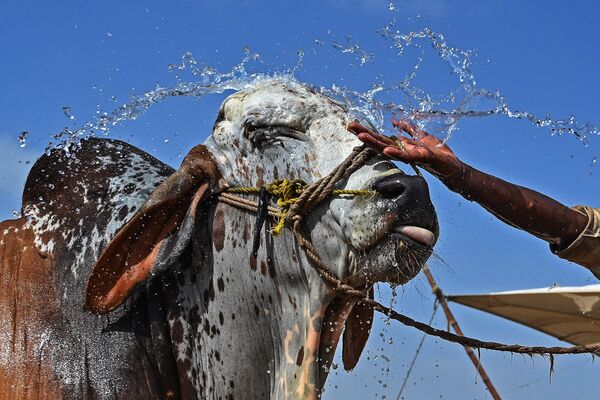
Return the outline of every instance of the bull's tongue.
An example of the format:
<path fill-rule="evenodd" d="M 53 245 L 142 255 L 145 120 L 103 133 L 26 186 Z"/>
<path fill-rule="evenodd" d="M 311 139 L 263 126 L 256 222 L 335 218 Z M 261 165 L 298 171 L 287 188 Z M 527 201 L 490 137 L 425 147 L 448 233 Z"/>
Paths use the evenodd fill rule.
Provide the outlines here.
<path fill-rule="evenodd" d="M 434 233 L 427 229 L 421 227 L 413 226 L 402 226 L 402 225 L 394 228 L 395 231 L 402 234 L 407 237 L 415 241 L 424 245 L 431 246 L 435 241 L 435 237 Z"/>

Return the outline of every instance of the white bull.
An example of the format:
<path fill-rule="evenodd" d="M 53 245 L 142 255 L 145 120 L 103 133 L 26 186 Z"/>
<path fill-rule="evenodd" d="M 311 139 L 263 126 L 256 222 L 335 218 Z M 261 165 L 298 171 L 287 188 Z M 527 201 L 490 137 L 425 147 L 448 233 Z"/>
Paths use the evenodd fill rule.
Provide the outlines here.
<path fill-rule="evenodd" d="M 368 338 L 373 310 L 328 288 L 290 232 L 272 236 L 272 220 L 262 232 L 257 257 L 252 256 L 252 238 L 257 215 L 218 202 L 215 195 L 229 187 L 259 187 L 279 179 L 300 179 L 310 184 L 331 172 L 360 142 L 345 129 L 350 121 L 344 106 L 300 84 L 269 81 L 230 96 L 222 105 L 213 132 L 204 145 L 193 148 L 179 169 L 166 178 L 168 166 L 130 146 L 115 141 L 85 141 L 73 161 L 56 152 L 37 161 L 29 177 L 24 196 L 25 212 L 30 221 L 7 221 L 27 239 L 44 248 L 38 257 L 55 278 L 39 281 L 51 286 L 46 292 L 52 312 L 42 317 L 35 314 L 26 333 L 13 329 L 12 340 L 26 341 L 26 349 L 0 341 L 0 389 L 15 388 L 30 363 L 39 361 L 38 387 L 28 392 L 13 391 L 15 398 L 32 398 L 37 395 L 67 398 L 139 398 L 282 399 L 293 398 L 314 399 L 320 395 L 339 338 L 344 329 L 343 358 L 346 368 L 353 369 Z M 340 280 L 372 294 L 372 286 L 380 280 L 399 285 L 414 277 L 428 257 L 437 236 L 437 222 L 424 179 L 403 173 L 381 157 L 376 157 L 339 184 L 339 188 L 375 190 L 375 196 L 334 197 L 318 205 L 302 223 L 319 256 Z M 0 296 L 0 311 L 13 328 L 29 322 L 12 317 L 36 299 L 20 299 L 21 304 Z M 33 349 L 40 342 L 53 348 L 69 343 L 69 351 L 53 351 L 43 363 Z M 91 315 L 81 307 L 87 275 L 87 306 L 100 316 Z M 3 268 L 23 268 L 14 258 L 2 258 Z M 22 361 L 10 369 L 5 361 L 18 352 Z M 77 196 L 66 190 L 78 185 L 84 186 Z M 49 191 L 58 182 L 65 191 Z M 126 223 L 115 235 L 115 225 Z"/>

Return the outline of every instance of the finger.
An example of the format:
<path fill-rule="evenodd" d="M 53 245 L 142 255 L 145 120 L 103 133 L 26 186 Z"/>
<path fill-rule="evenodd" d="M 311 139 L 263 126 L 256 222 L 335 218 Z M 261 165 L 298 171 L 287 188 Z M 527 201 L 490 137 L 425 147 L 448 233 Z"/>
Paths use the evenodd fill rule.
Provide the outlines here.
<path fill-rule="evenodd" d="M 423 130 L 419 128 L 415 125 L 410 123 L 405 120 L 393 120 L 392 123 L 394 126 L 406 132 L 412 137 L 417 140 L 421 143 L 430 146 L 438 146 L 443 143 L 439 139 Z"/>
<path fill-rule="evenodd" d="M 396 145 L 398 145 L 400 144 L 404 146 L 409 145 L 409 144 L 415 146 L 422 146 L 422 143 L 414 139 L 409 138 L 405 137 L 398 137 L 400 138 L 395 138 Z"/>
<path fill-rule="evenodd" d="M 355 121 L 353 121 L 347 126 L 347 130 L 357 135 L 362 132 L 366 132 L 371 133 L 373 132 L 367 128 L 366 128 L 359 123 Z"/>
<path fill-rule="evenodd" d="M 373 139 L 377 141 L 385 144 L 388 146 L 392 146 L 396 143 L 394 139 L 380 134 L 368 131 L 366 132 L 361 132 L 358 134 L 363 134 L 371 136 Z"/>
<path fill-rule="evenodd" d="M 377 140 L 381 142 L 386 143 L 389 145 L 394 145 L 394 140 L 384 135 L 375 132 L 370 130 L 371 129 L 366 128 L 357 122 L 353 122 L 348 125 L 347 129 L 351 132 L 357 135 L 361 133 L 366 133 L 372 136 Z"/>
<path fill-rule="evenodd" d="M 368 133 L 364 132 L 358 134 L 358 139 L 362 141 L 364 143 L 369 147 L 377 151 L 382 152 L 385 147 L 391 146 L 387 143 L 384 143 L 378 140 L 372 135 Z"/>
<path fill-rule="evenodd" d="M 397 128 L 402 130 L 409 134 L 411 137 L 416 138 L 423 135 L 424 133 L 426 136 L 426 133 L 422 131 L 417 127 L 416 126 L 409 123 L 405 120 L 392 120 L 392 124 Z"/>
<path fill-rule="evenodd" d="M 389 137 L 385 135 L 377 133 L 373 133 L 373 132 L 369 134 L 372 136 L 377 140 L 383 143 L 385 143 L 389 146 L 395 145 L 396 143 L 396 138 L 394 137 Z"/>
<path fill-rule="evenodd" d="M 410 162 L 417 163 L 424 163 L 426 164 L 430 157 L 430 155 L 427 149 L 417 145 L 407 144 L 403 148 L 393 147 L 387 147 L 383 150 L 383 154 L 394 159 L 405 162 L 410 163 Z"/>

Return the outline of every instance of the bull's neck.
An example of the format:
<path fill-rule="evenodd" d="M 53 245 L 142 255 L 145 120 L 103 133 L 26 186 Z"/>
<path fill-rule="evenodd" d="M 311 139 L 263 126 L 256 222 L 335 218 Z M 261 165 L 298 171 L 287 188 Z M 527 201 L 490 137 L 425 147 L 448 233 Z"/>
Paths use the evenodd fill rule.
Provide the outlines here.
<path fill-rule="evenodd" d="M 269 225 L 262 231 L 260 249 L 257 258 L 250 257 L 256 216 L 219 203 L 211 216 L 212 242 L 205 250 L 202 258 L 196 253 L 192 264 L 201 269 L 191 290 L 185 290 L 182 301 L 191 310 L 197 305 L 190 318 L 197 318 L 198 332 L 187 334 L 187 341 L 191 349 L 190 363 L 196 370 L 191 377 L 194 385 L 200 392 L 198 397 L 217 398 L 231 395 L 235 398 L 309 399 L 316 398 L 319 388 L 319 341 L 324 313 L 332 295 L 288 231 L 274 238 L 268 231 Z M 181 348 L 180 353 L 190 354 L 190 350 Z"/>

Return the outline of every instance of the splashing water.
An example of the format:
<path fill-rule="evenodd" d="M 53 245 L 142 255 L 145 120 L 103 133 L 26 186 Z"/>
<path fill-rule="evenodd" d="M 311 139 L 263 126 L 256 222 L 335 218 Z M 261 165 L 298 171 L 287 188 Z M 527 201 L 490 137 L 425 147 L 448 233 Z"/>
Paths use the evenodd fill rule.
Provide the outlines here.
<path fill-rule="evenodd" d="M 19 145 L 22 148 L 26 147 L 27 143 L 27 137 L 29 134 L 29 132 L 28 131 L 24 131 L 20 133 L 17 139 L 18 139 Z"/>
<path fill-rule="evenodd" d="M 331 42 L 331 46 L 342 53 L 349 54 L 355 54 L 359 56 L 360 67 L 367 63 L 373 61 L 374 55 L 364 50 L 357 44 L 352 44 L 352 35 L 346 35 L 346 40 L 347 44 L 344 45 L 336 41 Z"/>
<path fill-rule="evenodd" d="M 589 136 L 600 134 L 600 129 L 589 123 L 580 123 L 572 116 L 562 119 L 553 119 L 549 114 L 541 118 L 526 111 L 516 111 L 510 108 L 505 98 L 499 91 L 480 88 L 471 69 L 474 52 L 450 46 L 443 34 L 435 32 L 428 28 L 406 33 L 402 33 L 394 29 L 395 20 L 378 30 L 378 34 L 394 51 L 397 57 L 407 59 L 409 51 L 416 51 L 417 55 L 411 68 L 402 80 L 389 84 L 373 83 L 367 91 L 357 91 L 347 87 L 333 84 L 329 87 L 317 86 L 318 91 L 346 104 L 351 116 L 370 121 L 377 130 L 386 132 L 388 121 L 392 118 L 407 118 L 421 128 L 447 141 L 458 128 L 458 122 L 463 119 L 487 117 L 497 115 L 528 121 L 536 126 L 546 128 L 554 135 L 571 134 L 587 146 Z M 227 72 L 222 72 L 212 66 L 203 64 L 189 52 L 185 53 L 178 64 L 168 64 L 168 70 L 175 74 L 176 85 L 169 87 L 158 84 L 154 89 L 132 98 L 128 102 L 109 112 L 98 111 L 95 119 L 74 130 L 66 128 L 53 136 L 57 143 L 50 143 L 49 147 L 59 147 L 67 150 L 82 137 L 109 134 L 111 128 L 125 121 L 136 120 L 154 105 L 169 97 L 192 97 L 199 98 L 208 94 L 219 94 L 229 90 L 240 90 L 249 88 L 269 80 L 283 81 L 289 84 L 300 84 L 296 78 L 297 73 L 303 69 L 304 50 L 298 50 L 296 64 L 290 68 L 268 68 L 259 55 L 245 46 L 243 60 Z M 447 93 L 437 96 L 414 83 L 425 60 L 426 52 L 432 50 L 458 80 Z M 330 44 L 333 49 L 345 55 L 357 57 L 359 68 L 375 59 L 374 54 L 363 49 L 348 36 L 344 45 L 332 40 Z M 324 48 L 327 41 L 317 38 L 312 53 Z M 74 119 L 69 106 L 62 110 L 69 119 Z M 395 13 L 397 8 L 391 2 L 387 9 Z M 187 81 L 182 79 L 183 74 L 191 74 L 192 79 Z M 391 97 L 393 101 L 383 101 Z"/>
<path fill-rule="evenodd" d="M 72 110 L 70 106 L 64 106 L 62 109 L 65 116 L 66 117 L 71 120 L 74 120 L 75 118 L 75 117 L 72 112 Z"/>
<path fill-rule="evenodd" d="M 589 123 L 580 124 L 573 115 L 565 119 L 553 119 L 549 114 L 542 118 L 525 111 L 515 111 L 510 108 L 504 97 L 500 92 L 478 87 L 474 74 L 471 70 L 472 60 L 475 53 L 471 51 L 450 47 L 443 35 L 426 28 L 420 31 L 403 34 L 392 30 L 390 25 L 379 30 L 381 36 L 392 41 L 398 50 L 398 55 L 402 55 L 407 47 L 412 46 L 418 49 L 423 49 L 423 41 L 430 44 L 437 52 L 438 56 L 445 61 L 453 74 L 459 77 L 459 85 L 446 98 L 436 102 L 431 100 L 425 93 L 421 94 L 411 88 L 410 81 L 414 76 L 408 75 L 410 79 L 403 82 L 399 88 L 409 92 L 419 105 L 416 109 L 409 110 L 412 115 L 412 119 L 423 120 L 429 124 L 436 123 L 441 125 L 441 129 L 448 131 L 445 138 L 447 142 L 460 119 L 470 117 L 482 117 L 496 115 L 502 115 L 516 119 L 526 120 L 537 126 L 546 128 L 556 135 L 567 133 L 574 136 L 586 145 L 588 136 L 600 134 L 600 129 Z M 422 55 L 414 68 L 415 74 L 423 59 Z M 399 107 L 397 111 L 406 112 L 405 108 Z"/>

